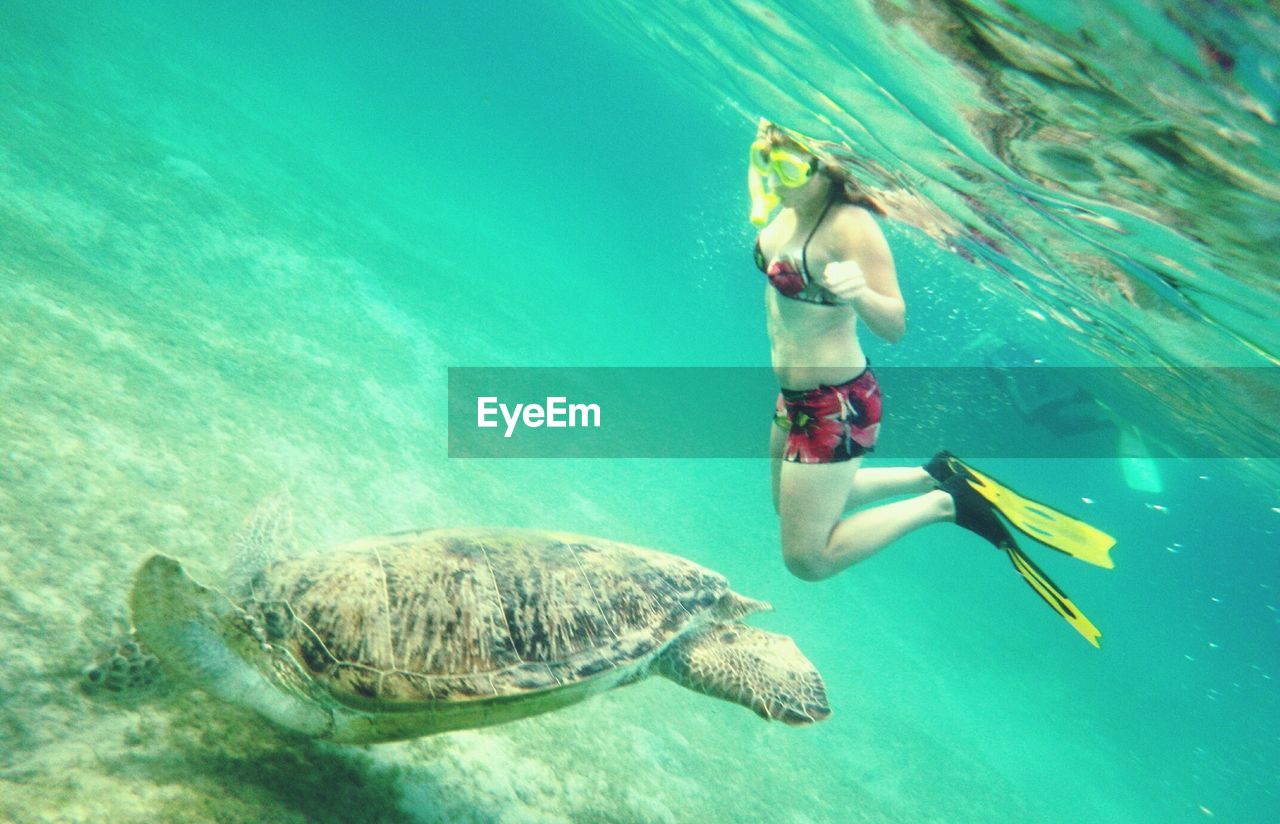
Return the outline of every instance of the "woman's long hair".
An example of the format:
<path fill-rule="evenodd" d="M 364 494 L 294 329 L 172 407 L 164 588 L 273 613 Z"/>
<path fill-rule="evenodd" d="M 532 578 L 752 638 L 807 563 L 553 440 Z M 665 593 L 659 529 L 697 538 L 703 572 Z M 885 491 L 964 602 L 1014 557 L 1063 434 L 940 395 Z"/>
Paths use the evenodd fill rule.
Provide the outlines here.
<path fill-rule="evenodd" d="M 884 209 L 868 194 L 852 176 L 848 170 L 832 158 L 824 157 L 826 153 L 820 150 L 812 152 L 818 160 L 818 173 L 827 177 L 838 196 L 848 203 L 865 208 L 881 216 L 886 216 Z"/>

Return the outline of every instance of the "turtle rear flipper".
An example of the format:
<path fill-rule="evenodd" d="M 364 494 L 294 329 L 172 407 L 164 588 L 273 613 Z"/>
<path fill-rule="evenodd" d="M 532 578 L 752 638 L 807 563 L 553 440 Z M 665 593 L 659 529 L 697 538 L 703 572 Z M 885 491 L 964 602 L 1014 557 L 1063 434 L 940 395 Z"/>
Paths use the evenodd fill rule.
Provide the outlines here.
<path fill-rule="evenodd" d="M 768 632 L 737 622 L 714 624 L 679 638 L 655 660 L 653 671 L 689 689 L 746 706 L 765 719 L 776 719 L 791 725 L 804 726 L 826 719 L 831 714 L 822 677 L 790 637 Z"/>
<path fill-rule="evenodd" d="M 313 736 L 326 736 L 332 729 L 332 716 L 316 704 L 281 688 L 278 682 L 264 674 L 273 670 L 266 640 L 254 634 L 254 625 L 245 612 L 216 590 L 201 585 L 191 577 L 177 560 L 160 553 L 149 558 L 136 573 L 130 600 L 133 621 L 141 641 L 154 652 L 165 670 L 222 700 L 253 709 L 282 726 Z"/>
<path fill-rule="evenodd" d="M 288 488 L 283 488 L 260 501 L 238 530 L 233 539 L 233 553 L 226 575 L 228 591 L 239 596 L 252 594 L 252 577 L 273 563 L 294 554 L 296 550 L 293 515 L 293 501 Z"/>

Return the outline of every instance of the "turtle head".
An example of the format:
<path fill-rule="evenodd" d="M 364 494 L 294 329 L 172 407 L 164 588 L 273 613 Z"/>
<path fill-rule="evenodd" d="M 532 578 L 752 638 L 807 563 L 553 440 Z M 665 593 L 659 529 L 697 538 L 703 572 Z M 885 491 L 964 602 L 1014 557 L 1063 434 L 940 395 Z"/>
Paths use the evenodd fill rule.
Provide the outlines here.
<path fill-rule="evenodd" d="M 222 700 L 256 710 L 281 725 L 310 735 L 326 735 L 333 723 L 329 713 L 295 692 L 283 690 L 274 675 L 272 651 L 258 622 L 218 590 L 204 586 L 191 577 L 177 560 L 159 553 L 148 559 L 136 573 L 130 600 L 133 621 L 140 639 L 155 655 L 166 670 Z"/>
<path fill-rule="evenodd" d="M 133 623 L 139 637 L 157 656 L 165 666 L 200 683 L 207 658 L 233 652 L 242 656 L 253 649 L 251 626 L 244 612 L 220 592 L 197 582 L 175 558 L 157 553 L 147 560 L 135 575 L 130 601 Z"/>

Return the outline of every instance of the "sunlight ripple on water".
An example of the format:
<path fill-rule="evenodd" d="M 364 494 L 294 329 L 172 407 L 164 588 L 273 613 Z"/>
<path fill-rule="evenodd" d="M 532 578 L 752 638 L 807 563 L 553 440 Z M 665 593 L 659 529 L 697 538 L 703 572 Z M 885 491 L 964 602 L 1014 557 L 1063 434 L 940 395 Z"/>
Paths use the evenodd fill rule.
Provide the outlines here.
<path fill-rule="evenodd" d="M 623 3 L 591 3 L 590 18 L 696 94 L 714 94 L 743 117 L 744 140 L 761 114 L 819 139 L 845 144 L 841 159 L 878 197 L 892 221 L 912 225 L 943 248 L 999 276 L 978 275 L 1033 316 L 1057 322 L 1080 348 L 1106 365 L 1171 365 L 1169 373 L 1149 373 L 1140 387 L 1123 378 L 1111 390 L 1122 405 L 1142 395 L 1161 398 L 1183 424 L 1203 418 L 1198 398 L 1215 397 L 1233 418 L 1219 426 L 1223 456 L 1263 456 L 1277 434 L 1269 422 L 1277 393 L 1274 366 L 1280 363 L 1280 292 L 1268 273 L 1280 228 L 1276 111 L 1280 96 L 1275 50 L 1280 24 L 1265 8 L 1201 1 L 1142 5 L 1115 1 L 1074 6 L 1037 2 L 801 3 L 778 7 L 739 0 L 675 10 Z M 1194 366 L 1267 367 L 1205 373 Z"/>

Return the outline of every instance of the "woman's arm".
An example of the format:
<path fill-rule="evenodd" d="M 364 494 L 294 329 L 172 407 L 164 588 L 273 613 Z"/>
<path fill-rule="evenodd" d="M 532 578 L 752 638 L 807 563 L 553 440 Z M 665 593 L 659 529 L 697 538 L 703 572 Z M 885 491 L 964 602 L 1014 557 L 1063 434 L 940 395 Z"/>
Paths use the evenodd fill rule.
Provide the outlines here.
<path fill-rule="evenodd" d="M 901 294 L 892 254 L 882 231 L 865 209 L 853 207 L 844 210 L 833 227 L 836 231 L 835 247 L 840 253 L 839 258 L 825 266 L 823 273 L 824 286 L 838 298 L 851 304 L 861 319 L 874 334 L 894 344 L 905 334 L 905 304 Z"/>

